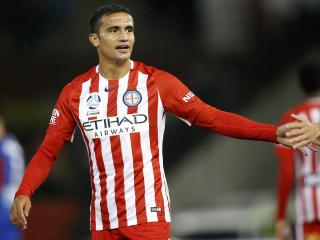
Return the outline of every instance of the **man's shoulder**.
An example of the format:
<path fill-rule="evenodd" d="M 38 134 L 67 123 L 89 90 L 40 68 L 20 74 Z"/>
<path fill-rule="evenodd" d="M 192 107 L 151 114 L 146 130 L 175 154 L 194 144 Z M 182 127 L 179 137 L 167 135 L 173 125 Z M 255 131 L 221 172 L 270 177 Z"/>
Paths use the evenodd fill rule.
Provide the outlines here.
<path fill-rule="evenodd" d="M 64 86 L 64 90 L 68 92 L 72 92 L 80 86 L 85 82 L 91 79 L 96 73 L 96 66 L 94 66 L 87 71 L 75 77 L 69 82 Z"/>
<path fill-rule="evenodd" d="M 94 76 L 97 72 L 96 70 L 97 66 L 95 66 L 91 68 L 87 71 L 79 75 L 72 79 L 72 81 L 68 84 L 81 84 L 86 81 L 87 81 Z"/>
<path fill-rule="evenodd" d="M 153 66 L 147 65 L 145 63 L 137 61 L 135 61 L 136 69 L 140 72 L 147 75 L 152 76 L 164 76 L 171 75 L 171 74 L 164 70 L 162 70 L 158 68 Z"/>

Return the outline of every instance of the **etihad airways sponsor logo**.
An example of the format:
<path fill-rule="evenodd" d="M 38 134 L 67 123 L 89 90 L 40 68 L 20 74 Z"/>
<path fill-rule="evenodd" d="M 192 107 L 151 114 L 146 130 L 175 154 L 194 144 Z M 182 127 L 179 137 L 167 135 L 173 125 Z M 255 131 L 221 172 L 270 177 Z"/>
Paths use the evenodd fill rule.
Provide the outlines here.
<path fill-rule="evenodd" d="M 101 119 L 97 119 L 88 121 L 82 123 L 82 126 L 86 134 L 89 138 L 101 138 L 109 136 L 113 136 L 147 131 L 149 127 L 148 122 L 148 116 L 144 114 L 126 114 L 128 115 L 110 117 Z"/>

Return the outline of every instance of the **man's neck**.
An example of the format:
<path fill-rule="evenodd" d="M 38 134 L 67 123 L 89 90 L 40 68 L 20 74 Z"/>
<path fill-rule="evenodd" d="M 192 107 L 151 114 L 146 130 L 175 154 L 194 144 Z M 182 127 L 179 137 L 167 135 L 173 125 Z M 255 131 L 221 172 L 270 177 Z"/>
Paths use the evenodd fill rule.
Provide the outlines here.
<path fill-rule="evenodd" d="M 103 61 L 99 61 L 99 73 L 105 78 L 110 80 L 119 79 L 123 77 L 129 72 L 131 65 L 131 63 L 129 59 L 127 61 L 123 62 L 117 62 Z"/>

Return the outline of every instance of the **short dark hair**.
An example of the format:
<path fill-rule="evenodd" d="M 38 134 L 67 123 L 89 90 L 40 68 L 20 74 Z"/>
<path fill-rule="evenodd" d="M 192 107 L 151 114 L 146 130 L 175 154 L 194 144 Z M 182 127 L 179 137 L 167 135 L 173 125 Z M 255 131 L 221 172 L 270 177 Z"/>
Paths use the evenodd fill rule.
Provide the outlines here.
<path fill-rule="evenodd" d="M 298 73 L 299 83 L 305 93 L 309 95 L 315 93 L 320 90 L 320 64 L 317 62 L 311 62 L 313 63 L 307 62 L 309 63 L 304 63 L 299 69 Z"/>
<path fill-rule="evenodd" d="M 132 14 L 130 10 L 126 7 L 122 5 L 118 4 L 108 4 L 97 9 L 91 17 L 90 20 L 90 27 L 91 33 L 98 33 L 100 25 L 101 25 L 100 20 L 104 15 L 109 15 L 114 13 L 118 13 L 122 12 L 130 14 L 132 17 Z"/>

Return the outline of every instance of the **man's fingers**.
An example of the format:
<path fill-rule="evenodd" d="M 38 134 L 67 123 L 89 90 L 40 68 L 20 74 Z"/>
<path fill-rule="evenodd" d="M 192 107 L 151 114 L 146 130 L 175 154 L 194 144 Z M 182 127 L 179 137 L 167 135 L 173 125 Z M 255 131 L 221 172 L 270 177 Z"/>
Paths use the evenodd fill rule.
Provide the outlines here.
<path fill-rule="evenodd" d="M 295 137 L 288 138 L 288 140 L 291 145 L 295 145 L 303 141 L 307 141 L 307 145 L 308 143 L 309 145 L 310 141 L 306 134 L 301 134 L 303 135 L 299 135 Z"/>
<path fill-rule="evenodd" d="M 25 207 L 24 212 L 25 217 L 28 217 L 29 215 L 29 214 L 31 207 L 31 202 L 27 202 Z"/>
<path fill-rule="evenodd" d="M 285 146 L 292 147 L 293 145 L 289 142 L 288 138 L 280 137 L 277 138 L 278 143 L 279 143 Z"/>
<path fill-rule="evenodd" d="M 302 127 L 302 124 L 299 122 L 295 121 L 293 122 L 292 122 L 285 124 L 281 126 L 280 127 L 281 130 L 285 132 L 289 131 L 288 130 L 300 128 Z"/>
<path fill-rule="evenodd" d="M 299 136 L 304 133 L 304 130 L 302 129 L 292 129 L 288 131 L 285 133 L 286 138 L 287 137 L 294 137 Z"/>
<path fill-rule="evenodd" d="M 291 117 L 298 121 L 299 122 L 303 122 L 308 121 L 306 117 L 302 115 L 291 114 Z"/>
<path fill-rule="evenodd" d="M 309 145 L 309 141 L 308 140 L 305 140 L 301 141 L 293 145 L 294 150 L 295 149 L 298 149 L 299 148 L 307 145 L 308 143 Z"/>
<path fill-rule="evenodd" d="M 24 209 L 25 205 L 20 204 L 16 204 L 18 205 L 17 208 L 17 214 L 19 219 L 23 221 L 23 223 L 26 223 L 27 222 L 26 218 L 24 214 Z"/>
<path fill-rule="evenodd" d="M 11 213 L 10 218 L 13 224 L 17 225 L 20 229 L 26 229 L 26 224 L 27 223 L 23 222 L 23 220 L 19 218 L 17 208 L 13 206 L 11 210 Z"/>

